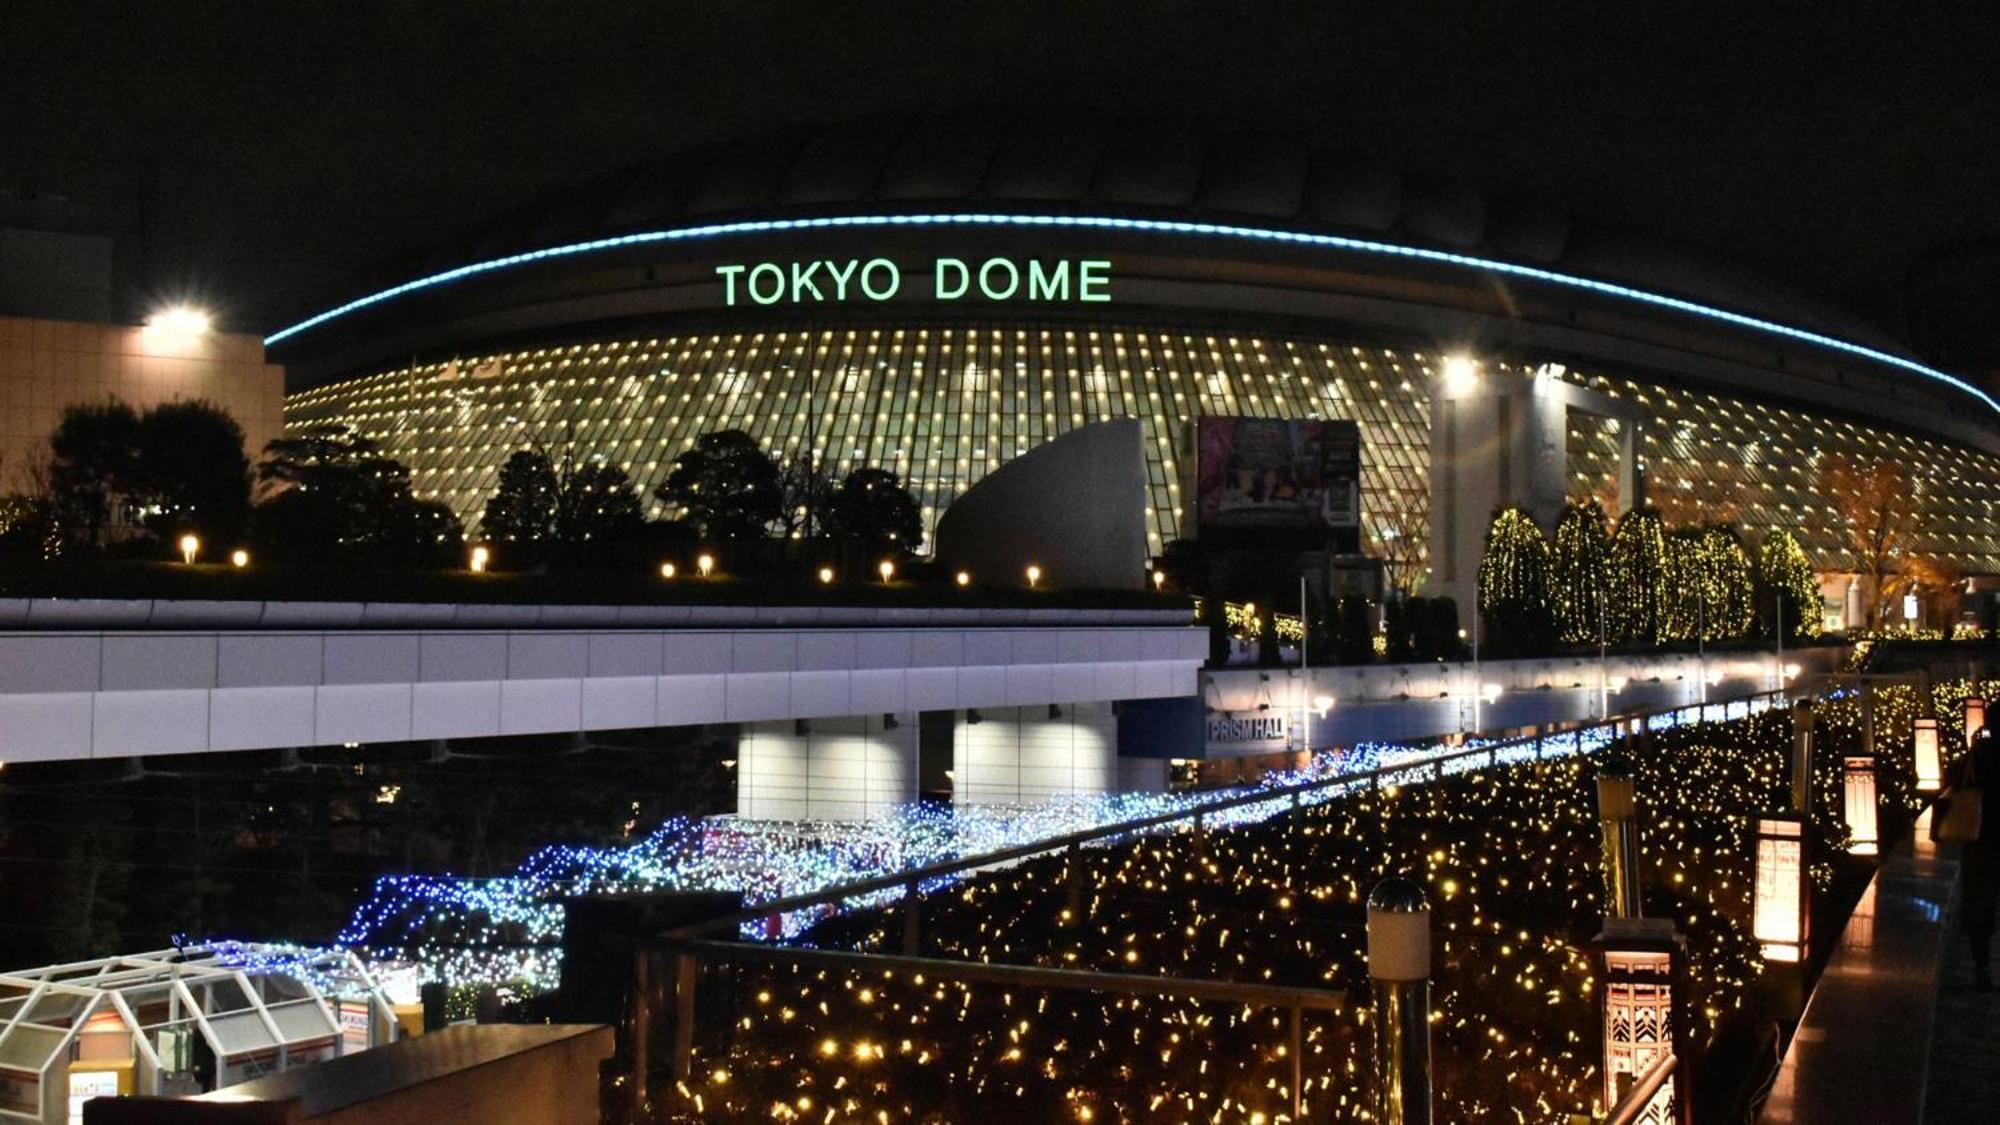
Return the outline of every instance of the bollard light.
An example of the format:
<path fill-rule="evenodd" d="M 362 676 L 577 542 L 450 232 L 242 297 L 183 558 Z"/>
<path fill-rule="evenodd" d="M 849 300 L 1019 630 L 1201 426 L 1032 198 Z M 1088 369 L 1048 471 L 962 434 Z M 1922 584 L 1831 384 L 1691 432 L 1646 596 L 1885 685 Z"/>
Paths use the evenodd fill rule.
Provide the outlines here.
<path fill-rule="evenodd" d="M 1980 696 L 1971 696 L 1964 701 L 1962 713 L 1964 745 L 1969 749 L 1972 745 L 1978 731 L 1986 725 L 1987 702 Z"/>
<path fill-rule="evenodd" d="M 1843 786 L 1843 811 L 1850 838 L 1847 850 L 1851 855 L 1872 856 L 1879 853 L 1879 838 L 1875 760 L 1867 755 L 1850 755 L 1844 757 Z"/>
<path fill-rule="evenodd" d="M 201 545 L 199 538 L 192 534 L 185 534 L 179 538 L 177 545 L 185 564 L 191 565 L 196 561 Z"/>
<path fill-rule="evenodd" d="M 232 551 L 230 557 L 231 564 L 234 568 L 241 569 L 246 568 L 250 562 L 250 555 L 247 550 L 239 548 Z"/>
<path fill-rule="evenodd" d="M 484 545 L 476 545 L 470 549 L 469 562 L 469 569 L 474 573 L 486 573 L 491 557 L 490 548 Z"/>
<path fill-rule="evenodd" d="M 1026 569 L 1026 577 L 1029 588 L 1035 588 L 1042 576 L 1042 570 L 1038 565 L 1030 564 Z"/>
<path fill-rule="evenodd" d="M 1809 904 L 1803 819 L 1791 813 L 1755 817 L 1755 862 L 1753 872 L 1753 936 L 1767 961 L 1794 963 L 1802 961 L 1809 936 Z"/>
<path fill-rule="evenodd" d="M 834 581 L 835 573 L 831 567 L 823 566 L 818 569 L 817 575 L 819 582 L 823 585 L 829 585 Z"/>
<path fill-rule="evenodd" d="M 697 568 L 702 578 L 707 580 L 711 575 L 715 566 L 715 560 L 712 555 L 705 553 L 697 557 Z"/>
<path fill-rule="evenodd" d="M 896 570 L 894 562 L 886 559 L 879 564 L 877 569 L 881 580 L 885 585 L 891 582 Z"/>
<path fill-rule="evenodd" d="M 956 585 L 961 588 L 965 588 L 969 586 L 971 580 L 971 576 L 968 571 L 961 570 L 956 573 L 955 578 Z"/>
<path fill-rule="evenodd" d="M 1920 718 L 1915 720 L 1913 736 L 1914 760 L 1914 770 L 1917 788 L 1921 791 L 1934 793 L 1942 788 L 1942 779 L 1938 719 Z"/>
<path fill-rule="evenodd" d="M 1166 581 L 1166 575 L 1162 571 L 1156 569 L 1152 571 L 1152 583 L 1155 590 L 1158 591 L 1162 590 Z"/>
<path fill-rule="evenodd" d="M 1376 885 L 1367 902 L 1366 939 L 1368 969 L 1372 984 L 1374 1006 L 1377 1121 L 1390 1125 L 1427 1125 L 1431 1120 L 1431 1076 L 1429 1032 L 1429 978 L 1431 970 L 1430 911 L 1422 888 L 1409 878 L 1389 877 Z"/>
<path fill-rule="evenodd" d="M 675 564 L 669 561 L 661 564 L 659 568 L 660 577 L 664 580 L 671 580 L 677 575 L 677 568 Z"/>

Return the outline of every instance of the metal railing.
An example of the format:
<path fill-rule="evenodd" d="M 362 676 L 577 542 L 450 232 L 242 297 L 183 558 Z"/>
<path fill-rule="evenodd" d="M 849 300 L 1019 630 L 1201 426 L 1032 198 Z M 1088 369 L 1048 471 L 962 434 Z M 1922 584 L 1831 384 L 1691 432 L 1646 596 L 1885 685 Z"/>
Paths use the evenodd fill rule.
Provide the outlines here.
<path fill-rule="evenodd" d="M 1528 749 L 1539 762 L 1551 750 L 1571 742 L 1569 754 L 1580 753 L 1586 740 L 1605 730 L 1644 735 L 1660 717 L 1676 716 L 1675 723 L 1733 717 L 1756 713 L 1758 701 L 1780 702 L 1789 694 L 1784 689 L 1754 693 L 1728 700 L 1633 712 L 1569 729 L 1470 746 L 1361 771 L 1334 775 L 1296 784 L 1259 789 L 1162 813 L 1057 835 L 1033 842 L 916 867 L 813 892 L 761 902 L 738 913 L 687 924 L 668 931 L 668 937 L 689 938 L 730 930 L 798 911 L 838 905 L 901 888 L 906 901 L 914 904 L 925 888 L 969 871 L 1013 863 L 1052 852 L 1069 852 L 1074 872 L 1083 846 L 1134 836 L 1187 822 L 1199 833 L 1216 814 L 1260 804 L 1284 802 L 1295 812 L 1307 797 L 1332 788 L 1376 787 L 1414 777 L 1443 778 L 1446 766 L 1484 757 L 1489 768 L 1499 765 L 1502 757 L 1525 761 Z M 915 938 L 906 931 L 906 952 L 914 952 Z"/>
<path fill-rule="evenodd" d="M 678 1081 L 693 1074 L 697 984 L 702 964 L 730 963 L 856 972 L 905 972 L 935 979 L 1033 988 L 1106 992 L 1284 1008 L 1289 1014 L 1290 1091 L 1294 1118 L 1299 1114 L 1303 1093 L 1301 1025 L 1305 1011 L 1341 1011 L 1347 1002 L 1343 993 L 1268 984 L 1092 971 L 917 956 L 921 946 L 921 904 L 924 891 L 968 872 L 1059 852 L 1067 854 L 1066 906 L 1073 915 L 1080 909 L 1083 887 L 1083 847 L 1186 824 L 1200 834 L 1218 814 L 1262 804 L 1282 804 L 1296 814 L 1309 796 L 1333 789 L 1375 788 L 1416 777 L 1442 778 L 1453 763 L 1539 762 L 1552 750 L 1564 756 L 1582 752 L 1589 741 L 1650 733 L 1662 717 L 1672 717 L 1668 727 L 1711 718 L 1739 718 L 1764 710 L 1756 704 L 1783 700 L 1783 690 L 1720 701 L 1630 713 L 1587 725 L 1462 748 L 1366 770 L 1228 796 L 1173 811 L 1059 835 L 1035 842 L 917 867 L 816 892 L 763 902 L 730 914 L 686 924 L 638 943 L 629 1017 L 633 1088 L 643 1103 L 651 1069 L 651 1024 L 655 1017 L 654 982 L 665 983 L 663 962 L 671 960 L 674 1014 L 670 1069 Z M 719 931 L 740 934 L 745 925 L 774 922 L 789 912 L 828 908 L 897 890 L 902 891 L 902 954 L 830 950 L 704 939 Z M 1641 1079 L 1655 1090 L 1671 1071 L 1671 1057 L 1664 1070 Z"/>
<path fill-rule="evenodd" d="M 1668 1083 L 1678 1066 L 1677 1056 L 1670 1051 L 1661 1055 L 1643 1072 L 1607 1114 L 1604 1125 L 1670 1125 L 1674 1120 L 1673 1089 Z"/>

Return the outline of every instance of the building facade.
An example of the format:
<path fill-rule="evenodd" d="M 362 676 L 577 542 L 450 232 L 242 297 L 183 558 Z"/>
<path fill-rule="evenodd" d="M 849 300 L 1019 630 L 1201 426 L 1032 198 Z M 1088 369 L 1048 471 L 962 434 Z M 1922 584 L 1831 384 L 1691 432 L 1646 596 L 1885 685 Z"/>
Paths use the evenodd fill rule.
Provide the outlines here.
<path fill-rule="evenodd" d="M 700 433 L 743 428 L 781 457 L 811 451 L 827 467 L 882 466 L 903 476 L 923 506 L 928 534 L 949 502 L 1004 461 L 1089 422 L 1135 417 L 1144 428 L 1148 551 L 1191 533 L 1198 418 L 1353 419 L 1361 428 L 1363 545 L 1449 587 L 1465 569 L 1433 557 L 1470 536 L 1440 518 L 1434 421 L 1454 376 L 1576 388 L 1538 422 L 1535 488 L 1663 507 L 1670 522 L 1731 521 L 1754 543 L 1771 527 L 1794 529 L 1825 572 L 1854 569 L 1839 503 L 1824 487 L 1827 455 L 1901 463 L 1921 509 L 1918 548 L 1970 576 L 2000 573 L 2000 403 L 1973 382 L 1926 365 L 1884 334 L 1701 256 L 1593 228 L 1556 210 L 1267 138 L 1096 124 L 1056 129 L 1033 119 L 978 116 L 827 129 L 680 156 L 487 226 L 383 284 L 274 333 L 267 342 L 296 374 L 286 425 L 349 424 L 410 465 L 420 494 L 445 501 L 474 526 L 508 453 L 535 444 L 622 465 L 648 493 Z M 1522 502 L 1526 484 L 1468 491 L 1458 519 L 1483 527 L 1488 500 Z M 1449 454 L 1499 459 L 1493 448 Z"/>

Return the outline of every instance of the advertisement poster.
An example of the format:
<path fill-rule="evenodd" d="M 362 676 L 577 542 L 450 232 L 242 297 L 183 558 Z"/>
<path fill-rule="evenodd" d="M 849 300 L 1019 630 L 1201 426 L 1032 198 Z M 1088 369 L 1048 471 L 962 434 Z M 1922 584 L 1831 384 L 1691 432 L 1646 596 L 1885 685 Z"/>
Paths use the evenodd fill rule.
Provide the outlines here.
<path fill-rule="evenodd" d="M 1285 420 L 1205 416 L 1198 421 L 1197 534 L 1227 546 L 1358 551 L 1360 522 L 1360 433 L 1353 421 Z"/>

